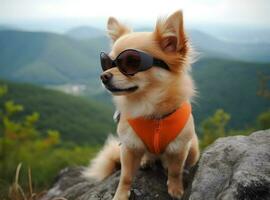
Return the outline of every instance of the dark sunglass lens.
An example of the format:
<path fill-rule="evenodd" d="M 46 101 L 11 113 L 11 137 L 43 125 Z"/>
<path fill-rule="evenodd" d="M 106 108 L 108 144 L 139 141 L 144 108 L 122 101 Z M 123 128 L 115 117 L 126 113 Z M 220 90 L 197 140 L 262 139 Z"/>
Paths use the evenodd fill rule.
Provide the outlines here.
<path fill-rule="evenodd" d="M 100 55 L 100 60 L 103 71 L 105 71 L 111 68 L 112 68 L 112 61 L 108 55 L 102 52 Z"/>
<path fill-rule="evenodd" d="M 141 62 L 141 60 L 139 52 L 132 50 L 126 50 L 119 55 L 117 59 L 117 64 L 121 71 L 126 74 L 132 75 L 138 72 L 139 67 Z"/>

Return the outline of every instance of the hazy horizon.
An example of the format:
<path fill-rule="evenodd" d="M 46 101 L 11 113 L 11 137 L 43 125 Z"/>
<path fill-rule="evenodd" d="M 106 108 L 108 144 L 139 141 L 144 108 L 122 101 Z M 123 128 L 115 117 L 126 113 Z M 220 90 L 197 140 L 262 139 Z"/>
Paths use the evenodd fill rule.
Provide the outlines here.
<path fill-rule="evenodd" d="M 75 1 L 69 0 L 0 0 L 0 29 L 10 29 L 30 31 L 52 32 L 63 34 L 72 29 L 81 26 L 88 26 L 100 29 L 105 30 L 108 17 L 112 15 L 135 29 L 153 29 L 156 19 L 160 16 L 165 16 L 179 9 L 183 10 L 184 14 L 185 28 L 188 29 L 198 30 L 222 40 L 240 43 L 270 43 L 270 0 L 221 0 L 217 1 L 211 0 L 170 0 L 170 3 L 159 0 L 154 1 L 152 0 L 147 1 L 137 0 L 134 4 L 121 0 L 107 1 L 101 0 L 97 1 L 79 0 Z"/>
<path fill-rule="evenodd" d="M 48 26 L 59 26 L 59 30 L 81 25 L 89 25 L 100 28 L 104 27 L 106 21 L 109 16 L 114 16 L 127 23 L 134 26 L 149 26 L 153 24 L 158 16 L 162 16 L 169 14 L 178 9 L 183 9 L 185 20 L 187 26 L 204 25 L 209 25 L 240 26 L 245 27 L 252 26 L 258 28 L 270 28 L 270 0 L 222 0 L 218 1 L 210 0 L 170 0 L 170 3 L 159 0 L 154 1 L 152 0 L 146 1 L 138 0 L 132 4 L 122 0 L 106 1 L 102 0 L 96 1 L 79 0 L 75 2 L 71 0 L 21 0 L 0 0 L 0 23 L 3 24 L 16 26 L 24 26 L 40 28 Z"/>

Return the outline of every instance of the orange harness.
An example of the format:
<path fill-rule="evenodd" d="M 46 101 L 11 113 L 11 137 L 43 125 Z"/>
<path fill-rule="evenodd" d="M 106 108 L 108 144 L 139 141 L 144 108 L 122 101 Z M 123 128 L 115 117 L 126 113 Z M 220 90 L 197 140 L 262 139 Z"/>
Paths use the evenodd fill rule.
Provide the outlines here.
<path fill-rule="evenodd" d="M 163 153 L 169 143 L 177 137 L 185 126 L 188 120 L 191 113 L 191 106 L 189 102 L 184 102 L 175 112 L 164 118 L 159 120 L 152 119 L 148 119 L 140 117 L 133 119 L 128 119 L 128 122 L 135 132 L 141 139 L 147 147 L 150 152 L 156 154 Z"/>

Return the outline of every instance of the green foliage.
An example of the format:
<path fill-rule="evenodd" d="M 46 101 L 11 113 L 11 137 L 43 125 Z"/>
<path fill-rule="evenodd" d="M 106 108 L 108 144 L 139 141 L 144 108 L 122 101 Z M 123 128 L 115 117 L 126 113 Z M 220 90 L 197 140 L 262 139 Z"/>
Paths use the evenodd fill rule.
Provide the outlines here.
<path fill-rule="evenodd" d="M 3 102 L 0 106 L 1 113 L 0 114 L 0 184 L 0 199 L 4 198 L 7 195 L 8 187 L 12 182 L 15 175 L 16 166 L 21 163 L 26 167 L 22 169 L 21 185 L 24 186 L 27 184 L 26 177 L 28 166 L 32 169 L 33 180 L 35 188 L 40 189 L 48 186 L 59 170 L 67 166 L 86 164 L 93 155 L 97 151 L 98 147 L 80 147 L 72 143 L 65 143 L 61 141 L 59 132 L 55 130 L 47 130 L 45 135 L 42 136 L 36 125 L 38 123 L 40 116 L 37 112 L 23 116 L 20 120 L 16 120 L 16 116 L 24 110 L 23 106 L 12 101 L 8 100 Z M 0 97 L 2 98 L 7 92 L 7 86 L 0 86 Z"/>
<path fill-rule="evenodd" d="M 221 108 L 230 114 L 231 119 L 226 126 L 231 129 L 243 129 L 251 126 L 255 126 L 256 117 L 270 107 L 270 101 L 261 97 L 256 95 L 260 86 L 260 82 L 257 73 L 259 72 L 270 76 L 270 68 L 269 64 L 252 63 L 246 62 L 227 60 L 209 58 L 205 58 L 200 60 L 192 66 L 193 68 L 192 74 L 196 84 L 198 92 L 198 97 L 194 99 L 197 101 L 193 106 L 193 108 L 196 124 L 200 124 L 205 119 L 212 113 L 214 113 L 217 109 Z"/>
<path fill-rule="evenodd" d="M 9 87 L 9 91 L 3 99 L 0 99 L 0 104 L 11 99 L 24 106 L 24 111 L 13 117 L 19 120 L 21 119 L 26 115 L 36 112 L 40 113 L 40 120 L 37 121 L 36 126 L 44 137 L 47 129 L 58 130 L 61 132 L 63 141 L 70 141 L 81 144 L 86 144 L 97 145 L 104 142 L 108 133 L 113 132 L 115 129 L 112 117 L 113 109 L 105 104 L 102 104 L 96 101 L 86 99 L 86 98 L 69 95 L 57 91 L 46 89 L 28 84 L 17 84 L 0 80 L 0 83 L 7 85 Z M 12 104 L 11 102 L 7 104 Z"/>
<path fill-rule="evenodd" d="M 264 129 L 269 129 L 270 127 L 270 108 L 269 110 L 260 114 L 257 118 L 258 125 L 259 127 L 257 128 L 261 129 L 266 130 Z"/>
<path fill-rule="evenodd" d="M 4 96 L 7 92 L 7 87 L 8 86 L 4 85 L 0 87 L 0 98 Z"/>
<path fill-rule="evenodd" d="M 202 138 L 200 141 L 201 148 L 204 148 L 216 140 L 217 138 L 226 136 L 226 132 L 225 128 L 227 124 L 230 119 L 230 115 L 222 110 L 223 109 L 218 109 L 214 114 L 213 116 L 209 117 L 202 122 L 201 125 L 201 131 L 203 134 Z"/>
<path fill-rule="evenodd" d="M 228 128 L 228 124 L 230 120 L 230 115 L 223 110 L 222 109 L 218 109 L 213 115 L 205 119 L 200 125 L 201 138 L 200 139 L 200 148 L 203 149 L 214 142 L 217 139 L 221 137 L 231 136 L 240 135 L 247 135 L 255 131 L 255 127 L 248 127 L 244 129 L 239 129 L 237 130 Z"/>

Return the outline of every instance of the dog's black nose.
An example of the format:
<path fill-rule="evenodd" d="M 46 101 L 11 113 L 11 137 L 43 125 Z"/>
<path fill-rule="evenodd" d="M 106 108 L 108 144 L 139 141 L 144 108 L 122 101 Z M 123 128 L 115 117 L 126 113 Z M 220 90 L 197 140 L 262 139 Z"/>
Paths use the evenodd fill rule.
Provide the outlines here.
<path fill-rule="evenodd" d="M 100 77 L 103 83 L 106 84 L 112 79 L 113 75 L 112 73 L 108 72 L 104 73 L 102 73 Z"/>

